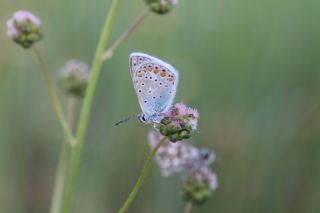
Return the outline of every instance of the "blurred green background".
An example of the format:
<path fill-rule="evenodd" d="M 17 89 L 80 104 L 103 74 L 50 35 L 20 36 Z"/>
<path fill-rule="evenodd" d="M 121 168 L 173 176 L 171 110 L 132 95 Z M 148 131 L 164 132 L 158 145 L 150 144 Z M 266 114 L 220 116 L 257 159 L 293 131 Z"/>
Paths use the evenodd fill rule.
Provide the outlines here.
<path fill-rule="evenodd" d="M 219 177 L 219 188 L 211 199 L 203 207 L 194 207 L 194 212 L 245 213 L 281 213 L 320 213 L 320 101 L 319 97 L 320 83 L 320 0 L 214 0 L 190 1 L 182 0 L 172 13 L 162 16 L 151 14 L 127 41 L 116 52 L 113 59 L 104 64 L 98 84 L 92 109 L 90 122 L 76 184 L 73 212 L 84 213 L 116 212 L 131 190 L 149 151 L 147 133 L 150 127 L 133 120 L 119 127 L 112 127 L 113 122 L 140 111 L 131 83 L 128 67 L 128 55 L 133 51 L 142 51 L 159 57 L 173 64 L 180 72 L 180 83 L 176 100 L 198 108 L 200 112 L 199 130 L 191 140 L 194 144 L 214 149 L 218 157 L 213 167 Z M 24 50 L 5 37 L 5 23 L 13 12 L 20 9 L 28 9 L 42 19 L 45 38 L 39 45 L 49 66 L 52 78 L 56 79 L 60 67 L 71 57 L 91 62 L 102 24 L 111 1 L 93 0 L 46 1 L 32 0 L 0 0 L 0 212 L 20 213 L 24 212 L 37 213 L 47 212 L 50 205 L 51 194 L 60 145 L 63 141 L 63 134 L 56 117 L 41 75 L 31 51 Z M 179 195 L 179 176 L 165 178 L 161 176 L 158 166 L 154 164 L 142 189 L 129 212 L 146 213 L 169 213 L 182 212 L 184 204 Z M 142 0 L 123 1 L 112 32 L 111 42 L 115 40 L 146 7 Z M 60 99 L 65 103 L 66 97 L 59 91 Z"/>

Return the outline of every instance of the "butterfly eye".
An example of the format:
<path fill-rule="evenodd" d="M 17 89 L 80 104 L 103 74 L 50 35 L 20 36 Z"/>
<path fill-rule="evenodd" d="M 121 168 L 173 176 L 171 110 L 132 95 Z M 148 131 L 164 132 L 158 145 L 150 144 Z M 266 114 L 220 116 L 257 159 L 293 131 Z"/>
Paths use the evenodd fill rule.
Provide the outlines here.
<path fill-rule="evenodd" d="M 144 114 L 140 114 L 139 116 L 138 114 L 138 118 L 141 122 L 146 123 L 147 123 L 147 119 L 145 118 Z"/>

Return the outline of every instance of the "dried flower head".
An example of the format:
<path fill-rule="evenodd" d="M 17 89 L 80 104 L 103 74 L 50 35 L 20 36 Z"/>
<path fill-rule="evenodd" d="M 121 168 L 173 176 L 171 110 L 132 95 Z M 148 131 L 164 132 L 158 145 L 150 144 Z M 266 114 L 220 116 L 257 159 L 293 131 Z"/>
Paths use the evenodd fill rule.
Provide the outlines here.
<path fill-rule="evenodd" d="M 211 197 L 213 193 L 216 189 L 218 185 L 217 177 L 215 173 L 208 167 L 205 167 L 198 170 L 192 171 L 185 177 L 183 179 L 181 186 L 181 195 L 187 202 L 191 202 L 199 205 L 204 203 L 207 199 Z"/>
<path fill-rule="evenodd" d="M 145 0 L 145 1 L 149 6 L 153 12 L 160 14 L 165 14 L 171 11 L 173 7 L 177 5 L 178 4 L 178 0 Z"/>
<path fill-rule="evenodd" d="M 197 126 L 199 115 L 198 111 L 195 109 L 187 107 L 182 103 L 178 103 L 174 105 L 173 105 L 171 109 L 165 114 L 165 116 L 162 120 L 159 125 L 156 126 L 160 131 L 162 135 L 167 136 L 169 137 L 170 141 L 174 142 L 185 139 L 190 138 L 193 131 L 197 129 Z"/>
<path fill-rule="evenodd" d="M 62 68 L 60 72 L 60 81 L 61 85 L 67 94 L 79 97 L 83 97 L 84 94 L 89 80 L 89 67 L 85 62 L 77 60 L 72 59 L 72 60 L 67 61 L 65 65 Z"/>
<path fill-rule="evenodd" d="M 12 16 L 7 22 L 7 36 L 12 39 L 17 43 L 21 45 L 24 48 L 29 48 L 36 42 L 42 39 L 42 33 L 40 32 L 40 28 L 41 22 L 39 18 L 28 11 L 16 11 Z"/>

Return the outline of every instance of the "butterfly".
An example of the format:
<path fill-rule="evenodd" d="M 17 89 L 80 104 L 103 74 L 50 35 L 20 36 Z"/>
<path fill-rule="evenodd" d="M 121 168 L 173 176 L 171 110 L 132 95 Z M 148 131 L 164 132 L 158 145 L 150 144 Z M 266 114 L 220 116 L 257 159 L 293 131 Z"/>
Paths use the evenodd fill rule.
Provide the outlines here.
<path fill-rule="evenodd" d="M 160 122 L 163 118 L 165 113 L 170 109 L 174 99 L 176 93 L 179 77 L 178 71 L 169 64 L 155 57 L 148 55 L 144 53 L 135 52 L 130 54 L 129 60 L 129 64 L 130 72 L 134 88 L 137 95 L 140 107 L 141 107 L 142 113 L 138 115 L 139 120 L 145 123 L 151 123 L 155 124 Z"/>

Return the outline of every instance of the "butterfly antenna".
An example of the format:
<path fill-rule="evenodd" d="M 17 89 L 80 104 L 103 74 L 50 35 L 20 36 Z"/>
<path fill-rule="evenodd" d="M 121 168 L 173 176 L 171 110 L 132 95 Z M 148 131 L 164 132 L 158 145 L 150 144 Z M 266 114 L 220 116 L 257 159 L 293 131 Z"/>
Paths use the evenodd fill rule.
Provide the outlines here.
<path fill-rule="evenodd" d="M 115 123 L 114 126 L 117 126 L 124 123 L 128 121 L 133 117 L 131 116 L 128 117 Z"/>

